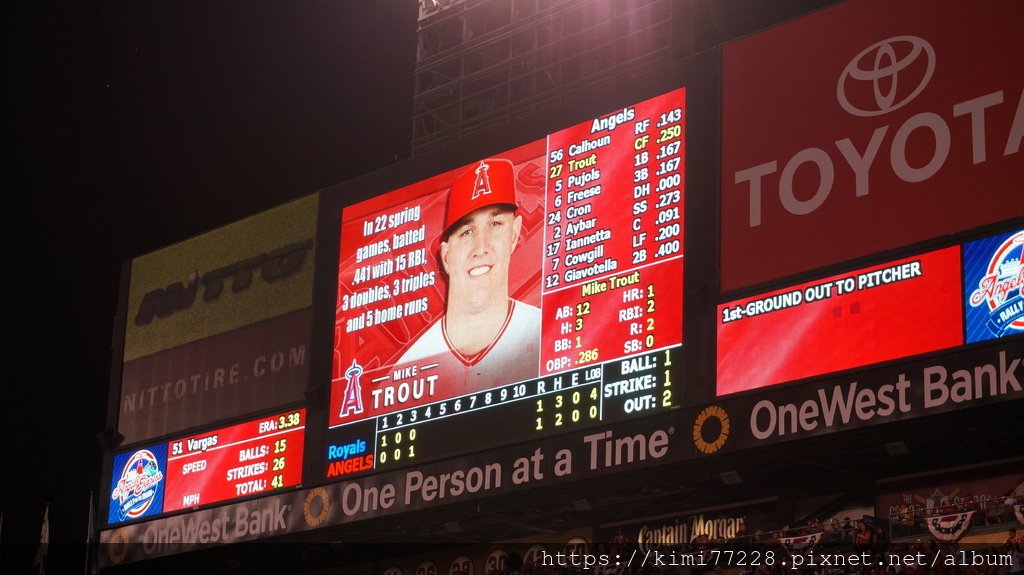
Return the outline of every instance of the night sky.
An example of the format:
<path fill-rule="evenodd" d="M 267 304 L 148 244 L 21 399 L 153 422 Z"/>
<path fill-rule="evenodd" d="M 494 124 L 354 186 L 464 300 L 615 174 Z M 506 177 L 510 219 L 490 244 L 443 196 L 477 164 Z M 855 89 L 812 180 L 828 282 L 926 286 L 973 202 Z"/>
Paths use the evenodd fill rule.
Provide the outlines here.
<path fill-rule="evenodd" d="M 50 502 L 51 572 L 82 572 L 82 547 L 70 547 L 85 540 L 89 492 L 100 490 L 101 453 L 94 436 L 103 429 L 110 373 L 110 347 L 121 263 L 134 257 L 408 157 L 410 146 L 417 4 L 411 0 L 247 2 L 78 3 L 47 7 L 28 2 L 5 6 L 3 21 L 6 63 L 3 78 L 6 283 L 5 329 L 8 335 L 3 410 L 0 571 L 26 572 L 36 551 L 44 505 Z"/>

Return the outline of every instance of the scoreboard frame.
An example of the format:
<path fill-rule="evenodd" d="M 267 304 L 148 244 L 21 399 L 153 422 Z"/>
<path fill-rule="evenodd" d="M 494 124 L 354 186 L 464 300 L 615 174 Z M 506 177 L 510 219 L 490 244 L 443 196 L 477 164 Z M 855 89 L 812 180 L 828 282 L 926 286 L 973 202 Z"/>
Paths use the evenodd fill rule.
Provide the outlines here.
<path fill-rule="evenodd" d="M 315 282 L 314 354 L 331 354 L 333 350 L 322 347 L 335 339 L 333 316 L 324 318 L 324 309 L 333 309 L 338 297 L 336 272 L 340 253 L 341 215 L 344 210 L 378 196 L 422 182 L 486 158 L 498 157 L 524 143 L 541 140 L 561 130 L 604 116 L 614 115 L 615 111 L 685 87 L 686 109 L 701 112 L 686 115 L 686 142 L 709 142 L 698 146 L 687 145 L 684 154 L 685 189 L 700 191 L 684 194 L 684 212 L 715 210 L 716 217 L 683 226 L 685 276 L 695 271 L 699 277 L 711 278 L 715 259 L 717 227 L 717 202 L 712 191 L 717 184 L 718 175 L 711 162 L 716 161 L 718 96 L 719 53 L 711 51 L 688 58 L 678 68 L 650 81 L 625 84 L 612 91 L 582 94 L 572 107 L 541 113 L 522 122 L 516 122 L 497 130 L 454 143 L 445 149 L 418 156 L 322 190 L 318 225 L 317 275 Z M 683 341 L 679 393 L 674 401 L 677 407 L 695 404 L 708 394 L 684 383 L 703 371 L 703 361 L 692 361 L 690 345 L 704 358 L 713 352 L 713 347 L 684 320 L 681 327 Z M 692 287 L 687 280 L 683 286 L 682 317 L 700 318 L 713 303 L 708 297 L 708 287 Z M 331 367 L 317 364 L 311 373 L 312 386 L 307 396 L 317 395 L 317 402 L 329 402 Z M 329 463 L 324 456 L 306 457 L 307 481 L 329 483 L 343 478 L 327 479 Z M 325 454 L 328 446 L 325 433 L 307 436 L 307 448 Z M 328 412 L 314 409 L 309 425 L 317 430 L 316 416 L 326 418 L 322 428 L 327 429 Z M 480 448 L 453 450 L 442 457 L 454 457 L 479 452 Z M 701 247 L 691 256 L 690 245 L 694 241 Z M 641 414 L 629 421 L 654 416 Z M 694 292 L 698 297 L 687 297 L 688 292 Z"/>
<path fill-rule="evenodd" d="M 688 58 L 679 66 L 659 77 L 640 82 L 624 82 L 611 90 L 580 94 L 571 106 L 544 112 L 521 122 L 513 122 L 501 129 L 469 138 L 443 149 L 411 158 L 317 192 L 316 247 L 313 258 L 312 331 L 309 347 L 310 362 L 304 402 L 289 404 L 187 428 L 173 434 L 150 438 L 141 443 L 121 445 L 116 432 L 121 365 L 124 346 L 123 327 L 128 316 L 126 296 L 131 269 L 131 260 L 122 265 L 122 287 L 118 303 L 108 408 L 104 463 L 101 492 L 109 491 L 113 452 L 125 452 L 136 446 L 157 444 L 178 437 L 199 434 L 236 423 L 292 409 L 307 408 L 302 484 L 282 489 L 286 492 L 310 485 L 326 484 L 327 409 L 332 367 L 330 361 L 333 338 L 333 310 L 336 299 L 336 277 L 342 209 L 365 200 L 501 152 L 636 103 L 686 87 L 686 108 L 702 110 L 686 118 L 686 141 L 717 142 L 716 126 L 719 56 L 715 51 Z M 714 146 L 700 145 L 684 149 L 686 189 L 713 190 L 718 178 L 715 169 L 701 169 L 714 159 Z M 684 245 L 690 246 L 695 236 L 705 245 L 696 256 L 685 255 L 686 270 L 705 270 L 701 275 L 710 277 L 714 259 L 707 254 L 712 246 L 713 231 L 703 224 L 683 226 Z M 711 193 L 684 194 L 684 213 L 715 206 Z M 684 292 L 683 317 L 699 318 L 709 301 L 705 298 L 687 298 Z M 701 395 L 684 384 L 678 397 L 678 405 L 688 405 Z M 680 361 L 681 381 L 688 381 L 695 362 Z M 697 342 L 685 321 L 681 327 L 683 342 Z M 264 498 L 259 493 L 213 504 L 218 505 Z M 659 416 L 642 414 L 627 421 L 635 422 Z M 190 512 L 183 509 L 157 515 L 163 517 Z M 709 349 L 704 341 L 693 345 L 706 354 Z M 144 520 L 134 520 L 116 524 L 129 525 Z M 507 442 L 489 449 L 512 446 Z M 689 355 L 688 343 L 682 349 Z"/>
<path fill-rule="evenodd" d="M 872 417 L 785 433 L 768 433 L 745 415 L 756 412 L 767 418 L 769 402 L 780 414 L 792 406 L 805 405 L 820 393 L 845 396 L 870 387 L 877 397 L 893 392 L 885 386 L 897 386 L 906 371 L 919 375 L 940 366 L 967 370 L 985 363 L 998 363 L 989 356 L 998 351 L 998 361 L 1024 344 L 1022 336 L 955 347 L 809 377 L 720 397 L 717 393 L 717 306 L 739 299 L 953 245 L 1022 225 L 1017 217 L 903 247 L 874 253 L 727 291 L 721 289 L 722 224 L 722 48 L 687 58 L 676 69 L 644 82 L 625 81 L 611 90 L 566 95 L 574 104 L 529 118 L 321 190 L 319 196 L 312 304 L 313 314 L 309 373 L 304 402 L 275 409 L 306 407 L 307 415 L 302 484 L 265 498 L 267 505 L 306 493 L 317 502 L 322 493 L 345 494 L 348 486 L 385 485 L 407 469 L 439 472 L 446 461 L 486 464 L 487 458 L 524 453 L 533 443 L 551 448 L 585 435 L 584 427 L 539 437 L 533 442 L 522 440 L 482 448 L 467 445 L 437 460 L 365 474 L 342 486 L 339 479 L 328 480 L 328 436 L 337 277 L 343 210 L 359 203 L 542 138 L 557 131 L 682 87 L 686 88 L 685 211 L 685 281 L 683 287 L 683 338 L 682 391 L 677 409 L 606 424 L 608 432 L 638 433 L 673 426 L 686 431 L 686 446 L 678 436 L 669 457 L 639 462 L 640 468 L 774 444 L 781 442 L 1002 401 L 1019 401 L 1016 396 L 982 397 L 962 406 L 948 403 L 929 411 L 927 398 L 918 387 L 910 388 L 911 409 L 888 419 L 874 411 Z M 115 430 L 123 333 L 116 333 L 108 425 Z M 125 300 L 129 269 L 124 267 L 118 320 L 122 326 L 127 313 Z M 103 485 L 110 487 L 111 447 L 105 448 Z M 702 437 L 704 423 L 718 421 L 717 437 Z M 227 424 L 223 420 L 181 432 L 190 435 Z M 329 525 L 369 519 L 380 515 L 346 516 Z M 354 444 L 351 452 L 359 452 L 366 447 Z M 143 443 L 148 445 L 162 441 L 156 437 Z M 514 489 L 531 490 L 528 482 Z M 265 497 L 256 495 L 232 503 Z M 505 495 L 508 490 L 481 497 Z M 855 374 L 862 385 L 848 379 Z"/>

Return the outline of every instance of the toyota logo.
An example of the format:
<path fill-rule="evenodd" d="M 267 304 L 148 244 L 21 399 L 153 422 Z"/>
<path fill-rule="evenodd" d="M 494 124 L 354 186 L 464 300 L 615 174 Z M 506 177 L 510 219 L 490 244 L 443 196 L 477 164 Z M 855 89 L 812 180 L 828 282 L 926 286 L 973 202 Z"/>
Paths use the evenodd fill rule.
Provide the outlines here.
<path fill-rule="evenodd" d="M 935 66 L 935 54 L 931 45 L 922 38 L 907 35 L 893 37 L 876 43 L 863 50 L 844 69 L 837 82 L 837 98 L 843 109 L 855 116 L 869 117 L 882 115 L 905 106 L 923 90 L 931 79 Z M 863 93 L 865 88 L 857 88 L 871 82 L 871 89 L 874 99 L 874 107 L 870 107 L 870 99 L 867 95 L 858 98 L 853 95 Z M 923 57 L 926 61 L 920 62 Z"/>

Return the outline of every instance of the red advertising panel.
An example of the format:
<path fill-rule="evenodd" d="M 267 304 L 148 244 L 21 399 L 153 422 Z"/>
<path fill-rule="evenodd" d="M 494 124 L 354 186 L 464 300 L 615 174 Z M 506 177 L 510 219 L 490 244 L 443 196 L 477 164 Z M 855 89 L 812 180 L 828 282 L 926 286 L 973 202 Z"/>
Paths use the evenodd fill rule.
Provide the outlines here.
<path fill-rule="evenodd" d="M 723 54 L 721 237 L 721 288 L 726 291 L 1023 215 L 1024 203 L 1019 200 L 1019 179 L 1024 170 L 1024 114 L 1021 30 L 1024 26 L 1024 3 L 1001 3 L 996 11 L 967 2 L 879 2 L 852 0 L 725 46 Z"/>
<path fill-rule="evenodd" d="M 658 353 L 682 343 L 682 313 L 685 92 L 680 89 L 598 117 L 510 151 L 469 164 L 345 209 L 342 218 L 330 426 L 336 427 L 391 414 L 378 422 L 380 431 L 557 391 L 536 379 L 582 370 L 571 381 L 592 386 L 579 394 L 578 414 L 567 412 L 568 421 L 595 423 L 602 418 L 601 397 L 630 404 L 615 411 L 631 413 L 673 406 L 673 397 L 635 384 L 600 393 L 603 377 L 641 377 L 612 361 L 623 357 Z M 561 416 L 547 423 L 547 411 L 534 413 L 518 407 L 525 420 L 523 433 L 561 425 Z M 372 453 L 372 433 L 361 428 L 337 439 L 339 445 L 367 445 Z M 669 382 L 670 353 L 640 363 Z M 393 459 L 392 445 L 376 440 L 378 464 L 384 447 Z M 340 457 L 333 470 L 342 475 L 352 466 Z M 531 382 L 508 390 L 499 387 Z M 420 429 L 417 442 L 427 441 Z"/>
<path fill-rule="evenodd" d="M 963 343 L 959 247 L 952 247 L 921 255 L 826 278 L 731 302 L 718 306 L 718 395 L 728 394 L 956 346 Z"/>
<path fill-rule="evenodd" d="M 168 512 L 228 500 L 301 484 L 305 420 L 305 408 L 284 413 L 169 442 L 168 449 L 164 512 Z"/>

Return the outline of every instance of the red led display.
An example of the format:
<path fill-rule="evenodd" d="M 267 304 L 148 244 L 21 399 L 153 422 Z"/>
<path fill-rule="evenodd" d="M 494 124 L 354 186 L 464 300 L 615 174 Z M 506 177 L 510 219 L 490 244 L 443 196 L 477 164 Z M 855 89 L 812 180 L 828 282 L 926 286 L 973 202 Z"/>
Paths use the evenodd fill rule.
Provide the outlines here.
<path fill-rule="evenodd" d="M 301 483 L 303 450 L 306 413 L 304 408 L 168 442 L 167 477 L 164 512 L 168 512 L 257 494 Z"/>
<path fill-rule="evenodd" d="M 718 306 L 717 393 L 721 395 L 743 391 L 951 347 L 963 343 L 960 295 L 959 248 L 954 247 L 818 280 L 731 302 Z"/>

